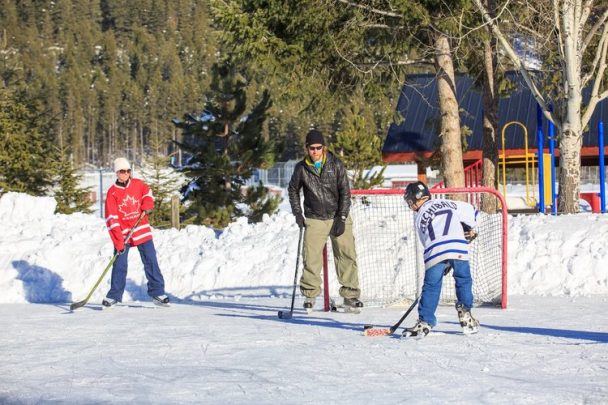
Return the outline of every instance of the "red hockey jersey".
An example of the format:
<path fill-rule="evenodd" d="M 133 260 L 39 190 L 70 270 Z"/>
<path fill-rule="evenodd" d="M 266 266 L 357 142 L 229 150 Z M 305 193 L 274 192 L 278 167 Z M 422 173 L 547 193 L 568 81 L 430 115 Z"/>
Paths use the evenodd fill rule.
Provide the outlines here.
<path fill-rule="evenodd" d="M 115 248 L 121 251 L 124 247 L 124 239 L 135 224 L 141 212 L 145 210 L 151 210 L 154 206 L 154 199 L 150 189 L 142 180 L 131 178 L 125 187 L 119 185 L 115 183 L 108 190 L 105 203 L 106 224 Z M 144 216 L 135 230 L 131 238 L 128 242 L 131 246 L 136 246 L 152 239 L 152 233 L 147 216 Z"/>

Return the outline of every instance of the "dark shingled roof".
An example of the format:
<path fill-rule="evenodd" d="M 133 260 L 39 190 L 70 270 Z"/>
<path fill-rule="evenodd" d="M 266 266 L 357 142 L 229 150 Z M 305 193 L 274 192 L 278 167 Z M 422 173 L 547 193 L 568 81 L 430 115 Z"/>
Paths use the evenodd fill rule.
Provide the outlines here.
<path fill-rule="evenodd" d="M 433 152 L 438 144 L 439 113 L 435 75 L 431 74 L 408 75 L 396 108 L 405 117 L 401 125 L 391 124 L 382 150 L 385 161 L 394 162 L 415 161 L 415 155 L 420 154 L 428 155 Z M 537 148 L 537 103 L 519 75 L 511 74 L 511 78 L 517 87 L 510 95 L 499 100 L 499 132 L 497 140 L 500 154 L 502 146 L 501 136 L 504 125 L 512 121 L 519 121 L 526 126 L 528 133 L 528 147 L 530 152 L 535 152 Z M 473 132 L 468 138 L 468 148 L 464 160 L 473 161 L 479 159 L 482 146 L 482 97 L 481 90 L 473 87 L 473 80 L 463 74 L 456 77 L 457 94 L 460 110 L 461 125 L 470 128 Z M 587 130 L 583 135 L 583 158 L 587 157 L 587 163 L 597 158 L 598 135 L 597 128 L 599 117 L 608 117 L 608 103 L 605 99 L 598 105 Z M 523 129 L 518 125 L 510 125 L 505 133 L 505 148 L 507 150 L 524 150 Z M 545 138 L 544 148 L 548 149 L 548 121 L 543 117 L 543 131 Z"/>

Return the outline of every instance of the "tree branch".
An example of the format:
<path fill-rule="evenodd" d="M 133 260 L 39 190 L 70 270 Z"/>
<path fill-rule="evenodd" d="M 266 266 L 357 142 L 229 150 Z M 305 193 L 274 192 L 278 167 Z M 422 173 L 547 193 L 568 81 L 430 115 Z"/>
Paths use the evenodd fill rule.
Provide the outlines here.
<path fill-rule="evenodd" d="M 562 33 L 561 26 L 559 22 L 560 21 L 558 0 L 553 0 L 553 9 L 554 15 L 555 27 L 557 30 L 558 49 L 561 56 L 565 55 L 565 51 Z"/>
<path fill-rule="evenodd" d="M 511 46 L 498 26 L 495 19 L 491 17 L 486 8 L 482 5 L 480 0 L 473 0 L 473 2 L 482 15 L 483 20 L 488 24 L 493 33 L 504 49 L 507 55 L 524 79 L 534 97 L 541 107 L 546 118 L 552 121 L 556 127 L 561 128 L 561 123 L 558 123 L 553 113 L 549 111 L 546 100 L 538 88 L 528 71 L 515 51 Z"/>
<path fill-rule="evenodd" d="M 599 58 L 599 65 L 597 71 L 596 79 L 594 82 L 590 99 L 584 114 L 581 120 L 583 128 L 587 125 L 595 109 L 596 105 L 608 95 L 607 90 L 598 96 L 599 91 L 602 84 L 605 71 L 607 67 L 607 63 L 606 59 L 608 51 L 608 25 L 605 24 L 601 39 L 601 46 L 597 46 L 601 51 L 601 55 Z"/>
<path fill-rule="evenodd" d="M 581 52 L 583 55 L 589 45 L 593 39 L 593 38 L 601 26 L 606 23 L 606 22 L 608 18 L 608 9 L 606 9 L 602 15 L 598 20 L 591 28 L 584 40 L 581 48 Z"/>
<path fill-rule="evenodd" d="M 419 59 L 415 60 L 401 60 L 393 62 L 383 62 L 383 61 L 363 63 L 357 63 L 357 65 L 362 66 L 372 65 L 395 66 L 400 66 L 423 65 L 433 65 L 434 61 L 431 59 Z"/>
<path fill-rule="evenodd" d="M 338 1 L 351 7 L 353 7 L 360 8 L 373 13 L 393 18 L 402 18 L 404 17 L 400 14 L 394 13 L 381 10 L 368 6 L 363 5 L 346 0 L 338 0 Z"/>
<path fill-rule="evenodd" d="M 588 72 L 584 77 L 582 81 L 582 87 L 584 88 L 589 81 L 594 77 L 594 72 L 598 69 L 598 65 L 601 61 L 605 60 L 606 55 L 605 54 L 605 46 L 608 41 L 608 25 L 604 25 L 604 30 L 602 34 L 597 48 L 595 54 L 594 59 L 592 63 L 591 68 Z"/>

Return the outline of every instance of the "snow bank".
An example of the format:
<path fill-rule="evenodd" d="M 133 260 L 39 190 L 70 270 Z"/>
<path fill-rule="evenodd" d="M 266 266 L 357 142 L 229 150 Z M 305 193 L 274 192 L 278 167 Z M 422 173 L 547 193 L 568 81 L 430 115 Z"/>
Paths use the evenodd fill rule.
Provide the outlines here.
<path fill-rule="evenodd" d="M 509 241 L 508 248 L 509 290 L 509 294 L 555 295 L 567 295 L 572 296 L 598 294 L 608 294 L 608 248 L 606 244 L 608 237 L 608 215 L 585 214 L 554 216 L 537 215 L 509 217 Z"/>
<path fill-rule="evenodd" d="M 54 214 L 55 199 L 7 192 L 0 200 L 0 290 L 0 303 L 41 302 L 68 302 L 84 298 L 109 262 L 112 254 L 112 247 L 103 219 L 94 215 L 76 214 L 70 215 Z M 284 210 L 258 224 L 249 224 L 243 219 L 231 224 L 218 238 L 213 229 L 202 226 L 188 226 L 180 230 L 154 230 L 154 240 L 168 292 L 178 298 L 194 300 L 242 296 L 283 296 L 290 294 L 296 257 L 298 230 L 290 213 Z M 509 217 L 508 278 L 509 294 L 522 294 L 568 296 L 608 294 L 608 248 L 604 245 L 608 237 L 608 215 L 581 214 L 555 217 L 540 215 Z M 147 299 L 145 277 L 139 256 L 134 250 L 129 256 L 129 273 L 124 300 Z M 99 302 L 108 290 L 109 274 L 91 299 Z"/>
<path fill-rule="evenodd" d="M 56 208 L 56 200 L 52 197 L 36 197 L 21 193 L 10 192 L 3 195 L 0 199 L 0 217 L 3 223 L 19 223 L 21 224 L 41 220 L 50 220 L 52 217 Z"/>

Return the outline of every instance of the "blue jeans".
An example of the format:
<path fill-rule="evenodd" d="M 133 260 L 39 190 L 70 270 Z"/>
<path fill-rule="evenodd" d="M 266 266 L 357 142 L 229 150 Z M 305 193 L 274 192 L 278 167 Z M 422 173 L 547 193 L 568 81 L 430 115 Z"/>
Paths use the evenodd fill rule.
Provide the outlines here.
<path fill-rule="evenodd" d="M 426 270 L 424 280 L 421 296 L 418 308 L 419 318 L 434 327 L 437 322 L 435 312 L 439 302 L 443 278 L 445 269 L 450 265 L 452 266 L 457 299 L 457 304 L 462 304 L 466 309 L 470 309 L 473 305 L 472 280 L 469 262 L 461 260 L 449 259 L 435 265 Z"/>
<path fill-rule="evenodd" d="M 153 240 L 150 240 L 137 246 L 144 268 L 145 275 L 148 281 L 147 286 L 149 296 L 158 296 L 164 294 L 164 280 L 159 267 Z M 119 255 L 113 264 L 110 290 L 106 297 L 122 302 L 122 297 L 125 289 L 128 264 L 128 256 L 130 245 L 126 244 L 124 253 Z"/>

